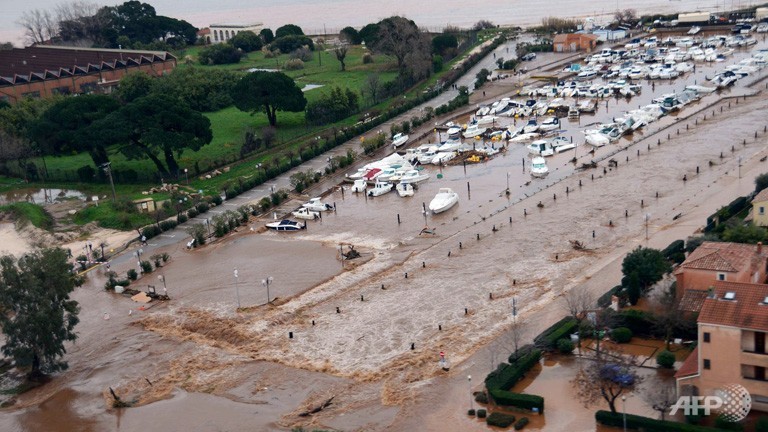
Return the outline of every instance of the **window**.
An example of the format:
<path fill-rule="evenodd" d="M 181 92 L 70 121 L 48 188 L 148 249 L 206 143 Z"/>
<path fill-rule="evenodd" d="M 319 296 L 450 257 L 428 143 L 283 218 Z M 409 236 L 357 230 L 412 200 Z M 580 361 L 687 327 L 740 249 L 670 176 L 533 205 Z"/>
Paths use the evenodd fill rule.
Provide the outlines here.
<path fill-rule="evenodd" d="M 764 206 L 760 206 L 759 209 L 759 215 L 763 215 L 765 214 L 765 210 Z"/>
<path fill-rule="evenodd" d="M 704 332 L 703 335 L 703 340 L 705 343 L 709 343 L 710 341 L 710 333 L 708 332 Z"/>
<path fill-rule="evenodd" d="M 726 279 L 726 277 L 725 273 L 718 273 L 717 276 L 717 280 L 721 281 L 725 281 Z"/>
<path fill-rule="evenodd" d="M 708 359 L 704 359 L 703 362 L 703 368 L 707 370 L 709 370 L 711 367 L 710 360 Z"/>

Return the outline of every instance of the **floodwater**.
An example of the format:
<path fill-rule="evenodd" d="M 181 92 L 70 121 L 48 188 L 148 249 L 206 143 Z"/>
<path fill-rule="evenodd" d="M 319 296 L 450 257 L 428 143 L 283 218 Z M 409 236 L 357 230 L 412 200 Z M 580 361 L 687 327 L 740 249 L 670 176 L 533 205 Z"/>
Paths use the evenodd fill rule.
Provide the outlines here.
<path fill-rule="evenodd" d="M 711 105 L 719 97 L 750 93 L 742 84 L 722 94 L 708 96 L 677 114 L 678 125 L 653 133 L 675 121 L 672 117 L 651 125 L 642 133 L 588 154 L 584 145 L 575 152 L 580 164 L 593 159 L 600 163 L 597 169 L 576 172 L 569 152 L 547 159 L 552 173 L 544 180 L 532 180 L 521 162 L 527 157 L 524 145 L 512 144 L 508 152 L 480 165 L 426 168 L 433 178 L 421 185 L 413 198 L 401 198 L 394 193 L 375 198 L 336 189 L 323 200 L 336 203 L 337 211 L 310 223 L 306 233 L 257 233 L 247 230 L 221 242 L 192 252 L 177 246 L 167 249 L 173 258 L 159 273 L 145 276 L 138 285 L 163 285 L 156 275 L 164 275 L 171 301 L 140 312 L 131 301 L 102 291 L 103 278 L 96 272 L 74 297 L 83 304 L 79 341 L 67 354 L 73 369 L 45 387 L 20 396 L 18 409 L 0 419 L 2 430 L 56 430 L 81 424 L 81 430 L 145 430 L 151 419 L 177 412 L 185 421 L 162 423 L 164 431 L 187 431 L 201 412 L 220 429 L 237 430 L 257 418 L 264 431 L 296 425 L 298 413 L 334 397 L 332 406 L 314 417 L 316 423 L 343 429 L 386 430 L 398 413 L 396 406 L 428 391 L 437 375 L 436 354 L 443 350 L 455 368 L 511 324 L 511 299 L 515 297 L 520 319 L 531 318 L 553 304 L 563 292 L 586 281 L 600 262 L 644 242 L 645 229 L 652 235 L 668 228 L 677 215 L 691 210 L 724 184 L 753 181 L 738 175 L 758 169 L 765 147 L 765 97 L 731 98 Z M 605 121 L 619 112 L 647 103 L 652 97 L 681 87 L 713 72 L 707 65 L 695 75 L 656 85 L 654 93 L 646 84 L 642 96 L 629 101 L 612 99 L 591 119 L 581 118 L 582 123 Z M 441 215 L 422 215 L 422 203 L 428 203 L 440 187 L 450 187 L 460 193 L 460 204 Z M 353 243 L 368 262 L 343 270 L 336 253 L 340 243 Z M 105 410 L 109 389 L 144 406 L 125 410 Z M 546 430 L 564 430 L 565 415 L 546 417 Z M 478 429 L 465 419 L 441 426 L 443 430 Z M 266 289 L 260 280 L 273 276 L 269 294 L 275 305 L 266 306 Z M 588 250 L 575 251 L 568 240 L 582 241 Z M 425 224 L 435 230 L 435 236 L 418 235 Z M 607 158 L 618 160 L 618 168 L 607 168 Z M 567 126 L 576 141 L 581 129 Z M 235 312 L 238 293 L 243 310 Z M 511 194 L 504 196 L 508 178 Z M 691 232 L 704 221 L 694 221 Z"/>
<path fill-rule="evenodd" d="M 4 204 L 24 201 L 44 205 L 44 204 L 58 202 L 71 199 L 84 200 L 90 200 L 81 192 L 76 190 L 51 188 L 44 189 L 36 188 L 25 188 L 23 189 L 16 189 L 0 194 L 0 204 Z"/>

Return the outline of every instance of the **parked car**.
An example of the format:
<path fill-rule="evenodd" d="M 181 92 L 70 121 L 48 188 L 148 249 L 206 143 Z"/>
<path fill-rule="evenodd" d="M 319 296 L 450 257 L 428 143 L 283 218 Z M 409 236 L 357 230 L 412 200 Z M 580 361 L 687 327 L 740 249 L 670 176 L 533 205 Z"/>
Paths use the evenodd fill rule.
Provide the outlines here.
<path fill-rule="evenodd" d="M 527 53 L 522 57 L 522 61 L 531 61 L 535 59 L 536 57 L 536 53 Z"/>

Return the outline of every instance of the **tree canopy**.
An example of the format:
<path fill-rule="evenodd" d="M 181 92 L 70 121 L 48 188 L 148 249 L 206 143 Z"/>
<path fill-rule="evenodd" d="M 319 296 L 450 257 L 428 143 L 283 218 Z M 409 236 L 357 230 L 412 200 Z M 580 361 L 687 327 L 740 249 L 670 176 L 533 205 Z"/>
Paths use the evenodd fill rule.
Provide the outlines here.
<path fill-rule="evenodd" d="M 458 40 L 456 36 L 452 34 L 442 34 L 435 36 L 432 40 L 432 47 L 433 53 L 438 55 L 445 56 L 451 54 L 449 50 L 453 50 L 455 51 L 458 46 Z"/>
<path fill-rule="evenodd" d="M 344 28 L 340 31 L 339 38 L 343 41 L 349 44 L 356 45 L 361 44 L 362 40 L 359 33 L 355 28 L 349 26 Z"/>
<path fill-rule="evenodd" d="M 198 59 L 201 65 L 214 65 L 239 63 L 243 54 L 231 44 L 215 44 L 206 47 L 199 52 Z"/>
<path fill-rule="evenodd" d="M 385 19 L 378 23 L 379 28 L 377 41 L 373 44 L 373 49 L 382 53 L 395 57 L 397 62 L 400 76 L 413 80 L 425 78 L 430 72 L 432 63 L 430 42 L 428 36 L 420 31 L 414 21 L 398 16 L 394 16 Z"/>
<path fill-rule="evenodd" d="M 106 148 L 103 142 L 93 140 L 88 137 L 87 130 L 93 123 L 102 119 L 119 109 L 119 103 L 114 98 L 104 95 L 82 95 L 62 99 L 48 109 L 33 123 L 28 132 L 28 138 L 39 145 L 43 149 L 44 153 L 58 156 L 85 151 L 89 153 L 95 165 L 98 166 L 109 161 Z M 147 75 L 139 71 L 139 75 Z"/>
<path fill-rule="evenodd" d="M 261 49 L 263 44 L 262 38 L 258 35 L 251 31 L 243 31 L 238 33 L 228 41 L 232 46 L 245 52 L 257 51 Z"/>
<path fill-rule="evenodd" d="M 271 43 L 274 39 L 275 37 L 271 29 L 267 28 L 265 28 L 261 30 L 259 34 L 262 38 L 264 43 L 267 44 Z"/>
<path fill-rule="evenodd" d="M 255 71 L 241 78 L 232 90 L 232 98 L 236 107 L 240 110 L 254 113 L 262 111 L 266 114 L 270 125 L 274 127 L 277 123 L 276 111 L 302 112 L 306 106 L 307 101 L 300 89 L 290 77 L 280 72 Z"/>
<path fill-rule="evenodd" d="M 29 377 L 36 378 L 43 374 L 64 370 L 68 367 L 67 362 L 61 359 L 66 352 L 65 343 L 76 340 L 74 329 L 78 322 L 79 307 L 77 302 L 69 298 L 70 293 L 80 284 L 79 278 L 72 273 L 65 250 L 57 249 L 45 249 L 26 254 L 17 261 L 13 256 L 7 255 L 0 258 L 0 326 L 5 336 L 5 343 L 2 347 L 2 353 L 13 358 L 19 367 L 30 367 Z"/>
<path fill-rule="evenodd" d="M 378 23 L 370 23 L 363 27 L 358 33 L 361 40 L 363 42 L 370 47 L 374 46 L 378 40 L 379 36 L 379 32 L 380 28 Z"/>
<path fill-rule="evenodd" d="M 299 26 L 292 24 L 287 24 L 280 27 L 275 31 L 275 38 L 278 38 L 291 35 L 303 36 L 304 34 L 303 30 Z"/>
<path fill-rule="evenodd" d="M 639 247 L 627 254 L 622 263 L 622 272 L 624 276 L 622 279 L 622 285 L 628 288 L 630 301 L 634 305 L 641 294 L 654 284 L 662 279 L 665 274 L 671 271 L 671 265 L 664 257 L 662 252 L 656 249 Z"/>
<path fill-rule="evenodd" d="M 149 158 L 155 165 L 161 175 L 178 175 L 179 167 L 174 155 L 179 156 L 187 149 L 196 151 L 211 141 L 212 134 L 208 118 L 169 95 L 153 93 L 124 106 L 117 111 L 93 124 L 88 130 L 91 139 L 104 142 L 120 144 L 120 151 L 130 159 Z M 166 161 L 164 165 L 158 155 L 162 155 Z"/>

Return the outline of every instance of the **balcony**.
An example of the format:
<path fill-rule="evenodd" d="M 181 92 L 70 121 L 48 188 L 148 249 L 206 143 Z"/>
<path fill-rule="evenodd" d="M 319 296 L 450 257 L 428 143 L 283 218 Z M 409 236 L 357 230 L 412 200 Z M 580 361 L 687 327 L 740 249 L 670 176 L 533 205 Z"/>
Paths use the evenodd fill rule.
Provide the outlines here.
<path fill-rule="evenodd" d="M 747 364 L 755 366 L 764 367 L 768 368 L 768 353 L 759 353 L 747 351 L 742 351 L 741 360 L 741 364 Z"/>

